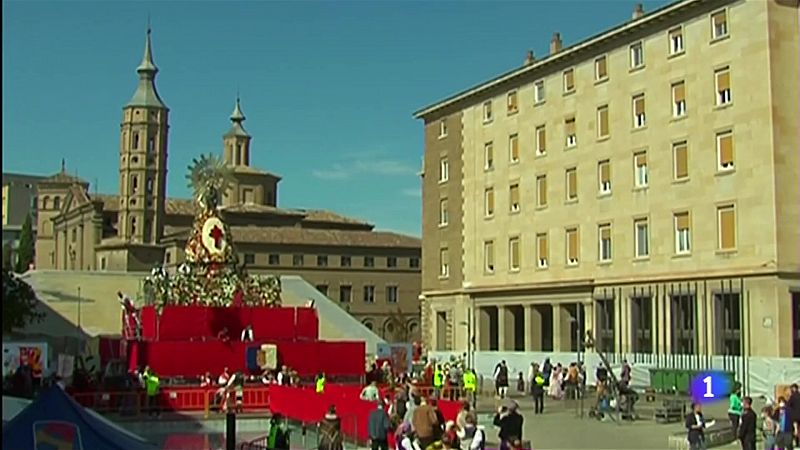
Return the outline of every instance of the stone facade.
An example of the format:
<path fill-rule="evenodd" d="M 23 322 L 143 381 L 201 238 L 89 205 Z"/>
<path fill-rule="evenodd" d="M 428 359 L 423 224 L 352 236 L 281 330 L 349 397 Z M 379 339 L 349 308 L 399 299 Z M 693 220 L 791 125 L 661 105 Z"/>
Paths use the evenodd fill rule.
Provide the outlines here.
<path fill-rule="evenodd" d="M 471 310 L 477 348 L 488 350 L 527 351 L 570 351 L 588 330 L 611 352 L 737 354 L 765 356 L 800 356 L 800 256 L 799 191 L 791 187 L 800 183 L 798 148 L 798 2 L 768 1 L 686 0 L 634 19 L 604 34 L 563 50 L 557 34 L 551 44 L 551 55 L 416 113 L 425 120 L 426 166 L 443 150 L 428 136 L 444 117 L 461 117 L 460 140 L 447 151 L 460 154 L 461 186 L 444 192 L 426 180 L 423 191 L 423 211 L 457 190 L 463 202 L 446 204 L 462 233 L 460 250 L 462 267 L 451 257 L 450 272 L 459 276 L 461 287 L 445 280 L 429 283 L 440 263 L 426 256 L 444 244 L 440 230 L 423 226 L 423 295 L 433 311 L 450 311 L 431 321 L 433 349 L 467 349 L 470 330 L 458 325 Z M 455 340 L 446 339 L 441 329 L 456 330 Z"/>

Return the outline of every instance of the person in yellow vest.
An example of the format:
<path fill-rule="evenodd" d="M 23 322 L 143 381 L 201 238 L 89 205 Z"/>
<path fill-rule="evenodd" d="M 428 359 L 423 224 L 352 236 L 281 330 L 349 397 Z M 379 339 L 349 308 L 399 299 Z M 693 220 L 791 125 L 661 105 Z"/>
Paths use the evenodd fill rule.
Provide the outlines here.
<path fill-rule="evenodd" d="M 444 373 L 441 365 L 437 365 L 434 371 L 433 380 L 434 394 L 434 398 L 439 398 L 444 384 Z"/>
<path fill-rule="evenodd" d="M 463 376 L 463 383 L 466 396 L 469 403 L 475 405 L 476 401 L 477 379 L 475 372 L 471 369 L 465 369 Z"/>
<path fill-rule="evenodd" d="M 160 411 L 158 401 L 160 380 L 159 379 L 155 372 L 148 368 L 147 368 L 143 376 L 146 391 L 148 415 L 153 416 L 151 415 L 160 416 Z"/>
<path fill-rule="evenodd" d="M 323 372 L 319 374 L 318 374 L 315 380 L 315 390 L 317 394 L 320 394 L 324 393 L 325 385 L 326 381 L 324 372 Z"/>

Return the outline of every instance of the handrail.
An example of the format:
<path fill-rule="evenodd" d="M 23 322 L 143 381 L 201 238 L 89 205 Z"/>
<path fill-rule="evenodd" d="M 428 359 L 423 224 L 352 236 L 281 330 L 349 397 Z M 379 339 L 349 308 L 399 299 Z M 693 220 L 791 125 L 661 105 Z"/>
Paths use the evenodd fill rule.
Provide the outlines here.
<path fill-rule="evenodd" d="M 237 447 L 238 450 L 269 450 L 268 442 L 269 435 L 265 435 L 244 443 L 240 443 Z M 358 441 L 356 436 L 358 425 L 358 416 L 354 414 L 338 417 L 342 423 L 347 418 L 353 418 L 354 428 L 352 437 L 344 429 L 340 429 L 343 440 L 343 448 L 345 443 L 353 443 L 357 446 L 364 443 Z M 305 423 L 289 419 L 289 422 L 299 424 L 303 436 L 306 436 L 306 430 L 313 427 L 315 431 L 316 442 L 313 448 L 315 449 L 319 448 L 320 442 L 320 427 L 323 421 L 309 422 Z M 303 443 L 303 448 L 307 448 L 306 443 L 304 438 Z"/>

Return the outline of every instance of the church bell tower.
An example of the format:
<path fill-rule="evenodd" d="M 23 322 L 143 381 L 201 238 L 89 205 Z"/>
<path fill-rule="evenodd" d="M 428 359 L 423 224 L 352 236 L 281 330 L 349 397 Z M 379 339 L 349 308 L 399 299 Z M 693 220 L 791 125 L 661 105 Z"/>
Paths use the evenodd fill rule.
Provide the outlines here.
<path fill-rule="evenodd" d="M 117 232 L 119 237 L 129 242 L 145 244 L 156 244 L 163 234 L 166 197 L 168 118 L 169 110 L 159 96 L 155 84 L 155 79 L 158 69 L 153 62 L 151 40 L 151 31 L 148 25 L 143 59 L 137 69 L 139 79 L 137 88 L 131 99 L 123 108 L 123 118 L 121 124 L 120 157 L 120 200 Z"/>

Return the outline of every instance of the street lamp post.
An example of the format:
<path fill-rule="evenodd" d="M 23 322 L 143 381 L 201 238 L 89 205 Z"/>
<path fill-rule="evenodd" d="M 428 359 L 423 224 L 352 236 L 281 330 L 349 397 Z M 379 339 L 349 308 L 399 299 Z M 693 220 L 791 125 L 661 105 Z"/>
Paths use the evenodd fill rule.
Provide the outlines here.
<path fill-rule="evenodd" d="M 82 328 L 81 323 L 81 311 L 82 301 L 81 290 L 80 286 L 78 287 L 77 288 L 77 321 L 78 329 L 80 332 Z"/>

